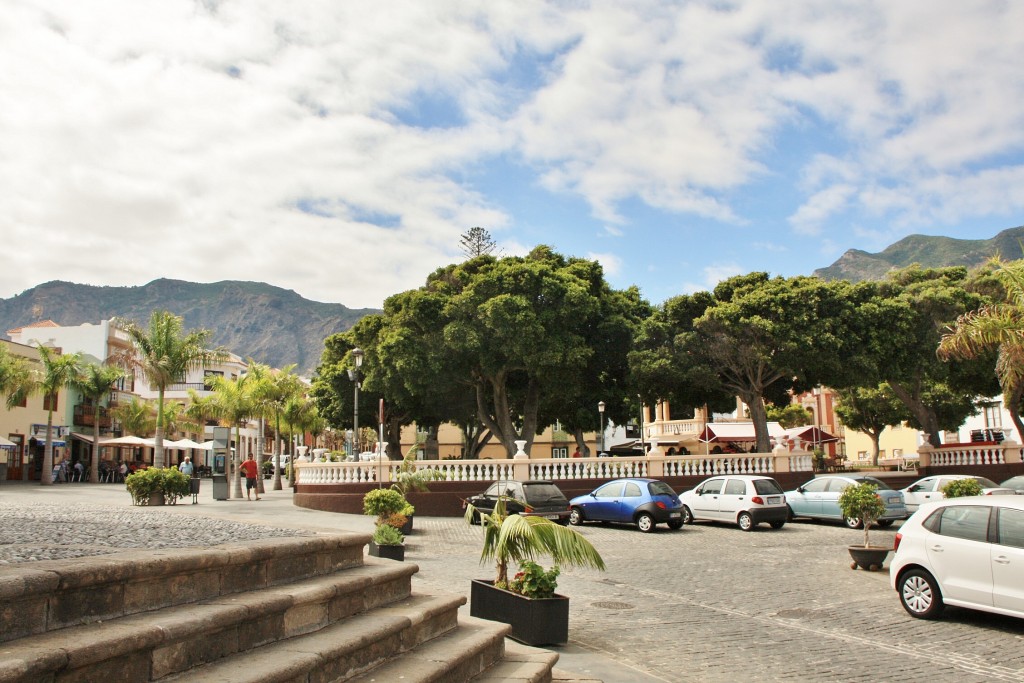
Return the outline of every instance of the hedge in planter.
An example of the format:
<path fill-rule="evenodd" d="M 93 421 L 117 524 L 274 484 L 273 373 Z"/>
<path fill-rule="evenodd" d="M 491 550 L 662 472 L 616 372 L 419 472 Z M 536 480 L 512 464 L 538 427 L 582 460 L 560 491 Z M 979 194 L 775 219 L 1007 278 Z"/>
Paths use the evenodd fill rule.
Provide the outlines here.
<path fill-rule="evenodd" d="M 162 495 L 165 502 L 172 505 L 176 503 L 178 499 L 190 495 L 190 486 L 189 477 L 175 468 L 158 468 L 153 467 L 131 473 L 125 480 L 125 485 L 132 498 L 134 505 L 149 505 L 152 497 L 156 494 Z"/>
<path fill-rule="evenodd" d="M 404 538 L 402 533 L 392 525 L 387 523 L 382 523 L 376 525 L 369 548 L 369 554 L 372 556 L 404 561 Z"/>

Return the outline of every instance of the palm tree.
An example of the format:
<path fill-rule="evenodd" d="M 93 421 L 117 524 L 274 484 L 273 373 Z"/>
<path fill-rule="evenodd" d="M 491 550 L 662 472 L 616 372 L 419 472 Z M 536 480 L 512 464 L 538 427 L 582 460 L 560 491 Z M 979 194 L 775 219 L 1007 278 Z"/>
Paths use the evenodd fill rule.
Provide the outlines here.
<path fill-rule="evenodd" d="M 31 393 L 32 385 L 32 371 L 28 363 L 24 358 L 10 353 L 5 345 L 0 345 L 0 394 L 6 396 L 6 406 L 9 410 L 20 404 Z"/>
<path fill-rule="evenodd" d="M 199 442 L 205 441 L 205 428 L 208 422 L 217 418 L 217 398 L 213 395 L 201 395 L 193 389 L 188 389 L 189 401 L 183 412 L 184 423 L 196 431 Z"/>
<path fill-rule="evenodd" d="M 93 406 L 93 416 L 94 420 L 92 452 L 90 467 L 89 481 L 93 483 L 99 483 L 99 444 L 101 399 L 109 393 L 114 384 L 125 376 L 124 370 L 118 367 L 93 363 L 87 363 L 82 369 L 82 373 L 73 381 L 73 385 Z"/>
<path fill-rule="evenodd" d="M 240 427 L 246 421 L 252 417 L 255 409 L 246 376 L 235 379 L 229 379 L 215 375 L 207 380 L 209 386 L 214 393 L 217 412 L 224 426 L 235 426 L 235 455 L 231 460 L 232 468 L 229 474 L 234 482 L 234 497 L 242 498 L 241 475 L 239 467 L 241 452 Z"/>
<path fill-rule="evenodd" d="M 113 419 L 119 423 L 122 433 L 141 436 L 150 434 L 155 431 L 156 419 L 155 407 L 151 402 L 140 399 L 136 397 L 132 397 L 129 402 L 120 402 L 117 407 L 111 411 Z"/>
<path fill-rule="evenodd" d="M 205 329 L 184 333 L 183 319 L 167 311 L 155 309 L 151 316 L 148 330 L 141 327 L 134 321 L 117 321 L 133 342 L 132 351 L 117 356 L 124 366 L 143 375 L 157 391 L 157 420 L 155 440 L 154 467 L 164 467 L 163 437 L 164 433 L 163 410 L 165 388 L 175 383 L 184 381 L 189 371 L 223 359 L 226 354 L 222 349 L 207 350 L 212 333 Z"/>
<path fill-rule="evenodd" d="M 289 441 L 293 441 L 295 433 L 305 433 L 305 426 L 310 419 L 313 409 L 313 405 L 303 394 L 294 394 L 285 403 L 282 413 L 282 417 L 288 429 Z M 292 461 L 293 465 L 290 469 L 289 480 L 290 486 L 294 487 L 295 482 L 294 449 Z"/>
<path fill-rule="evenodd" d="M 247 359 L 248 369 L 246 376 L 249 383 L 251 399 L 253 403 L 253 417 L 258 418 L 259 424 L 256 445 L 257 455 L 256 459 L 260 475 L 257 486 L 258 493 L 265 493 L 265 488 L 263 474 L 263 456 L 265 448 L 265 421 L 272 413 L 271 397 L 272 389 L 272 369 L 267 365 L 255 362 L 252 358 Z"/>
<path fill-rule="evenodd" d="M 1023 443 L 1024 441 L 1024 423 L 1020 415 L 1024 393 L 1024 261 L 1005 262 L 997 257 L 989 262 L 995 268 L 994 275 L 1006 291 L 1004 300 L 961 315 L 949 332 L 941 338 L 937 353 L 941 359 L 974 359 L 994 349 L 998 351 L 995 371 L 1002 389 L 1006 407 Z"/>
<path fill-rule="evenodd" d="M 303 387 L 301 379 L 293 373 L 296 366 L 292 364 L 275 371 L 271 375 L 270 385 L 265 389 L 267 402 L 274 418 L 274 463 L 275 469 L 273 490 L 282 490 L 280 459 L 281 431 L 281 422 L 285 407 L 291 398 L 300 394 Z M 294 472 L 294 467 L 290 467 L 290 478 Z"/>
<path fill-rule="evenodd" d="M 38 347 L 43 369 L 41 376 L 37 377 L 36 392 L 47 398 L 47 418 L 46 441 L 40 483 L 44 485 L 52 485 L 53 481 L 51 474 L 53 467 L 53 446 L 52 431 L 54 407 L 61 389 L 72 385 L 81 375 L 81 353 L 61 354 L 45 346 Z"/>

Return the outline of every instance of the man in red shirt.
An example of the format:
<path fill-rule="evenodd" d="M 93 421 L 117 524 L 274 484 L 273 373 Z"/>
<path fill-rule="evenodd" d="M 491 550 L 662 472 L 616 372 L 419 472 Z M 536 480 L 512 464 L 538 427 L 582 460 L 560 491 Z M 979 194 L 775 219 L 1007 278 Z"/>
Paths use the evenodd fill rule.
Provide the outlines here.
<path fill-rule="evenodd" d="M 247 498 L 251 501 L 251 496 L 254 489 L 256 490 L 256 500 L 260 500 L 257 487 L 258 469 L 257 464 L 250 453 L 245 461 L 240 464 L 240 469 L 246 478 L 246 488 Z"/>

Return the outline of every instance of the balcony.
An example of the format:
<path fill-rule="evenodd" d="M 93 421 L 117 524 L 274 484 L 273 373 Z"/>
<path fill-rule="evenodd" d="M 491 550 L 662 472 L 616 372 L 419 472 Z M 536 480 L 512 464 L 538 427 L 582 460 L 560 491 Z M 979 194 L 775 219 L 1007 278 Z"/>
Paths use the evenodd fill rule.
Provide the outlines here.
<path fill-rule="evenodd" d="M 73 416 L 73 425 L 83 427 L 91 427 L 95 426 L 95 421 L 94 406 L 85 404 L 78 404 L 74 407 Z M 109 429 L 113 423 L 107 407 L 100 407 L 99 427 Z"/>

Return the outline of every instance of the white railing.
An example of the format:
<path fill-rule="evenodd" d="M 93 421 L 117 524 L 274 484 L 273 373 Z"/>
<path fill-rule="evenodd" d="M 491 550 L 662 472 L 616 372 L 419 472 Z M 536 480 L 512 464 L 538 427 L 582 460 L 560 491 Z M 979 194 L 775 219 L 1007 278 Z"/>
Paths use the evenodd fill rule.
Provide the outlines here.
<path fill-rule="evenodd" d="M 922 446 L 918 447 L 920 467 L 960 467 L 978 465 L 997 465 L 1021 462 L 1021 445 L 1011 440 L 1007 440 L 997 444 L 951 444 L 933 448 L 929 446 Z"/>
<path fill-rule="evenodd" d="M 416 469 L 439 471 L 438 481 L 492 481 L 502 479 L 536 480 L 541 479 L 560 481 L 586 479 L 611 479 L 623 477 L 652 477 L 709 476 L 719 474 L 771 474 L 776 472 L 813 471 L 812 455 L 807 452 L 786 452 L 778 453 L 758 453 L 668 456 L 653 454 L 649 456 L 555 459 L 506 459 L 417 461 Z M 400 468 L 401 462 L 385 460 L 366 462 L 297 463 L 296 471 L 297 483 L 305 485 L 324 485 L 395 481 Z"/>

